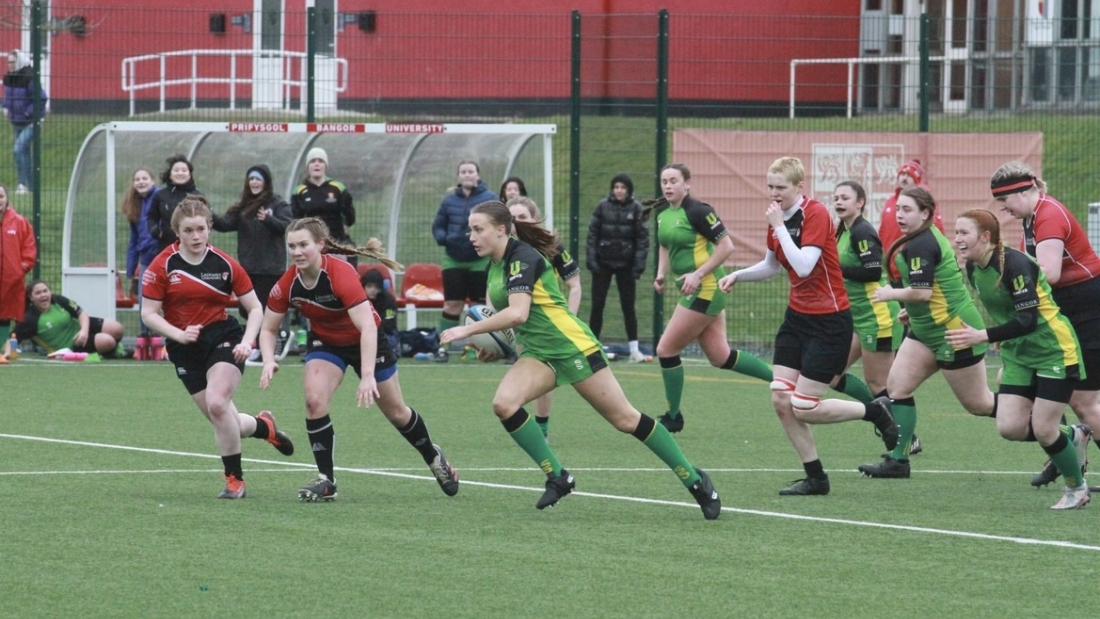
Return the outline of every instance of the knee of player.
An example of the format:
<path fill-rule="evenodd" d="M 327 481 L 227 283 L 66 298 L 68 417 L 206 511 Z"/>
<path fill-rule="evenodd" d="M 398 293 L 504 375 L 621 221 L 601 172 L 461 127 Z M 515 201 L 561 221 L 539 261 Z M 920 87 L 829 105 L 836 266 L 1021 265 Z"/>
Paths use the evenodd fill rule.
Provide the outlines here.
<path fill-rule="evenodd" d="M 521 404 L 516 403 L 509 398 L 498 396 L 493 399 L 492 405 L 493 413 L 502 421 L 510 417 L 519 410 Z"/>
<path fill-rule="evenodd" d="M 218 418 L 224 416 L 229 410 L 231 400 L 218 396 L 211 397 L 208 393 L 206 401 L 206 406 L 208 414 L 211 418 Z"/>
<path fill-rule="evenodd" d="M 791 407 L 795 417 L 804 420 L 811 418 L 817 413 L 821 405 L 821 398 L 801 393 L 796 391 L 791 394 L 790 399 Z"/>
<path fill-rule="evenodd" d="M 327 413 L 326 406 L 326 399 L 315 395 L 307 395 L 305 402 L 308 417 L 313 419 L 322 417 Z"/>

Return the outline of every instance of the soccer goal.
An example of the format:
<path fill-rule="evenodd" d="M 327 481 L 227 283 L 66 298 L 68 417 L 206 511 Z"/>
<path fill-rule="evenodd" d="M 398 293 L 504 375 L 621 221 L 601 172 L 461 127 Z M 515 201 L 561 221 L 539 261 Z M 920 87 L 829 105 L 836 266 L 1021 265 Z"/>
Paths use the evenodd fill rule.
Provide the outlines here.
<path fill-rule="evenodd" d="M 276 191 L 286 199 L 306 175 L 305 154 L 313 147 L 325 148 L 329 159 L 329 176 L 346 184 L 353 197 L 358 217 L 348 232 L 359 244 L 374 236 L 384 241 L 391 256 L 403 263 L 438 263 L 444 255 L 431 236 L 431 225 L 443 196 L 455 187 L 457 162 L 470 159 L 479 162 L 482 179 L 494 193 L 507 176 L 523 177 L 530 196 L 539 201 L 549 226 L 554 221 L 553 138 L 558 128 L 552 124 L 375 123 L 193 122 L 108 122 L 95 127 L 84 140 L 72 172 L 67 199 L 63 234 L 62 291 L 97 316 L 115 318 L 119 273 L 125 274 L 129 225 L 118 209 L 137 168 L 146 167 L 158 179 L 169 156 L 182 153 L 193 163 L 195 184 L 219 214 L 239 199 L 244 186 L 248 166 L 264 163 L 272 170 Z M 211 243 L 236 254 L 236 235 L 214 233 Z"/>

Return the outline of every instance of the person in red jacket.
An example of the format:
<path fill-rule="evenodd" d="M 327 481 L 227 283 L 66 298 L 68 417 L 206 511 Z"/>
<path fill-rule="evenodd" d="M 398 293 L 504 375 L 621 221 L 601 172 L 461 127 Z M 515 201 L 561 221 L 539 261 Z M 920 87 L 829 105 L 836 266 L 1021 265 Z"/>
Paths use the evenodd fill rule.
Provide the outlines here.
<path fill-rule="evenodd" d="M 25 288 L 25 276 L 35 267 L 37 256 L 37 247 L 33 227 L 12 208 L 8 201 L 6 187 L 0 185 L 0 348 L 3 352 L 0 356 L 0 364 L 8 364 L 8 343 L 10 338 L 12 321 L 19 322 L 24 318 L 26 293 Z"/>
<path fill-rule="evenodd" d="M 911 187 L 926 187 L 925 179 L 926 173 L 920 159 L 912 159 L 903 164 L 898 170 L 894 195 L 888 199 L 883 208 L 878 231 L 883 247 L 889 248 L 902 234 L 896 219 L 896 204 L 901 192 Z M 944 233 L 944 222 L 938 211 L 935 215 L 934 223 L 940 231 Z M 890 265 L 892 280 L 899 276 L 896 270 L 896 265 Z"/>

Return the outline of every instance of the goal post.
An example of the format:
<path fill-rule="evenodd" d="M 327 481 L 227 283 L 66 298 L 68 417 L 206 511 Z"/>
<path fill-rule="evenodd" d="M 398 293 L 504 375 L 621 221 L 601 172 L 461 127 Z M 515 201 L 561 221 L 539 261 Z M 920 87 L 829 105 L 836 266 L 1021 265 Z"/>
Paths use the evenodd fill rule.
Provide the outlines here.
<path fill-rule="evenodd" d="M 193 165 L 196 185 L 219 214 L 240 198 L 247 167 L 263 163 L 271 169 L 276 192 L 286 199 L 305 176 L 305 157 L 311 147 L 325 148 L 329 158 L 329 176 L 346 184 L 354 200 L 357 217 L 349 232 L 359 244 L 374 236 L 383 240 L 389 253 L 402 263 L 440 262 L 444 254 L 431 237 L 430 225 L 445 193 L 454 189 L 456 164 L 466 158 L 479 162 L 482 180 L 494 193 L 504 179 L 515 174 L 523 177 L 531 196 L 541 203 L 548 227 L 554 222 L 553 136 L 558 132 L 555 124 L 432 123 L 428 122 L 374 123 L 225 122 L 116 122 L 101 123 L 85 137 L 72 171 L 65 209 L 62 255 L 62 293 L 77 301 L 92 315 L 115 318 L 117 278 L 125 271 L 129 226 L 119 209 L 135 168 L 147 167 L 157 180 L 168 157 L 183 153 Z M 215 234 L 210 242 L 235 254 L 236 235 Z"/>

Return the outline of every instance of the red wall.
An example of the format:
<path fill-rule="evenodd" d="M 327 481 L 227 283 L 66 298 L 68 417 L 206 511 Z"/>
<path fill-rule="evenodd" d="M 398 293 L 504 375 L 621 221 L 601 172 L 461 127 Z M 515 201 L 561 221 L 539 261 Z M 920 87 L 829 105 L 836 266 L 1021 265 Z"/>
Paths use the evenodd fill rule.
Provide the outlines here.
<path fill-rule="evenodd" d="M 858 54 L 859 2 L 720 0 L 575 0 L 572 6 L 582 13 L 585 97 L 650 98 L 654 93 L 657 10 L 670 10 L 671 98 L 728 101 L 781 101 L 787 98 L 788 60 L 794 57 L 850 56 Z M 351 65 L 350 99 L 567 98 L 570 93 L 570 11 L 537 0 L 466 0 L 463 13 L 444 14 L 432 10 L 439 3 L 426 0 L 345 0 L 339 3 L 342 14 L 370 10 L 377 13 L 377 31 L 367 34 L 350 24 L 338 37 L 338 51 Z M 252 48 L 252 36 L 229 24 L 224 35 L 209 33 L 209 14 L 226 13 L 228 17 L 252 11 L 252 0 L 193 0 L 178 10 L 129 0 L 53 1 L 54 18 L 84 14 L 90 30 L 83 38 L 67 33 L 53 35 L 53 98 L 124 99 L 119 68 L 123 57 L 170 50 Z M 304 52 L 304 0 L 287 0 L 286 48 Z M 800 100 L 843 101 L 843 87 L 800 90 Z M 844 68 L 814 68 L 811 81 L 843 85 Z M 202 73 L 229 76 L 229 60 L 202 60 Z M 201 85 L 200 97 L 227 98 L 226 86 Z M 170 72 L 177 77 L 189 74 L 189 60 L 176 60 Z M 0 39 L 9 49 L 19 43 L 9 30 Z M 250 59 L 238 63 L 238 75 L 251 75 Z M 187 97 L 188 86 L 170 89 L 169 97 Z M 148 80 L 157 74 L 150 64 L 138 77 Z M 156 98 L 156 91 L 147 91 L 142 98 Z"/>

